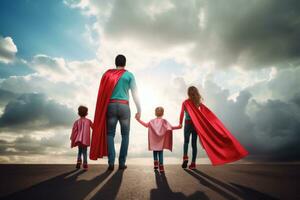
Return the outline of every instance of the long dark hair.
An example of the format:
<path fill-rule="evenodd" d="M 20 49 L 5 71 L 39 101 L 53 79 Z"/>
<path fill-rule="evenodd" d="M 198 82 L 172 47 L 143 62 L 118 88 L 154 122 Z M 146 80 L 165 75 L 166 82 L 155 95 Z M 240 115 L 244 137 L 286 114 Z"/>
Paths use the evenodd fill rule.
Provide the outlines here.
<path fill-rule="evenodd" d="M 190 86 L 188 89 L 187 93 L 190 100 L 198 107 L 200 106 L 201 102 L 203 99 L 198 90 L 195 86 Z"/>

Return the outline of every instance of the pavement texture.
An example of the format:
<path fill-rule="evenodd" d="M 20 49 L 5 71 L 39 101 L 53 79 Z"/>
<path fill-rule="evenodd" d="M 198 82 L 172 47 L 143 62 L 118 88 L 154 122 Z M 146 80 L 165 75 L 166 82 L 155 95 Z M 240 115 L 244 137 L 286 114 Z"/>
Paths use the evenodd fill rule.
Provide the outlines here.
<path fill-rule="evenodd" d="M 106 171 L 107 165 L 90 165 L 88 171 L 74 169 L 74 165 L 8 165 L 4 164 L 0 166 L 0 176 L 1 180 L 0 191 L 0 199 L 37 199 L 42 200 L 51 199 L 60 200 L 58 199 L 70 200 L 82 199 L 86 200 L 93 199 L 106 199 L 110 200 L 115 199 L 149 199 L 153 200 L 164 199 L 197 199 L 201 200 L 216 199 L 242 199 L 257 200 L 280 199 L 295 200 L 300 199 L 300 165 L 296 164 L 240 164 L 236 164 L 214 167 L 210 165 L 198 165 L 196 170 L 192 170 L 182 169 L 180 165 L 165 165 L 165 173 L 154 172 L 152 166 L 144 165 L 128 165 L 127 170 L 118 170 L 116 165 L 113 172 Z"/>

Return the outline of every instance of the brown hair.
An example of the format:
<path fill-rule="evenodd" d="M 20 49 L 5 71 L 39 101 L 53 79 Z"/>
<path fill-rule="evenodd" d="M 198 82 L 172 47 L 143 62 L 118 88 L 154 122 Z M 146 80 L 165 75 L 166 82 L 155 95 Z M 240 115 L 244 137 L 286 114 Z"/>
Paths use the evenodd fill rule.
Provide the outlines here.
<path fill-rule="evenodd" d="M 158 118 L 159 117 L 163 116 L 164 112 L 164 108 L 162 107 L 157 107 L 155 110 L 155 114 Z"/>
<path fill-rule="evenodd" d="M 87 116 L 88 112 L 88 108 L 84 106 L 83 107 L 82 105 L 78 107 L 78 114 L 80 117 L 84 117 Z"/>
<path fill-rule="evenodd" d="M 189 98 L 197 107 L 200 106 L 201 100 L 202 102 L 202 97 L 199 92 L 197 88 L 194 86 L 190 86 L 188 89 L 187 93 Z"/>

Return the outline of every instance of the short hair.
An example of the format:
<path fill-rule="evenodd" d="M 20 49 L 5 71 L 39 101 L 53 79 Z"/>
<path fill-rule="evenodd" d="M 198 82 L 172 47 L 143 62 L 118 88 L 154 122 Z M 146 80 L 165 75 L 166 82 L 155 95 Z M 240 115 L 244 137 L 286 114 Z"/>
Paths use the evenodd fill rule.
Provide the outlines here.
<path fill-rule="evenodd" d="M 88 112 L 88 108 L 84 106 L 83 107 L 82 105 L 78 107 L 78 114 L 80 117 L 84 117 L 87 116 Z"/>
<path fill-rule="evenodd" d="M 122 67 L 126 65 L 126 57 L 125 56 L 120 54 L 121 55 L 117 55 L 115 59 L 115 65 L 118 66 L 122 66 Z"/>
<path fill-rule="evenodd" d="M 164 108 L 160 106 L 156 108 L 155 110 L 155 114 L 158 118 L 159 117 L 163 116 L 164 112 Z"/>

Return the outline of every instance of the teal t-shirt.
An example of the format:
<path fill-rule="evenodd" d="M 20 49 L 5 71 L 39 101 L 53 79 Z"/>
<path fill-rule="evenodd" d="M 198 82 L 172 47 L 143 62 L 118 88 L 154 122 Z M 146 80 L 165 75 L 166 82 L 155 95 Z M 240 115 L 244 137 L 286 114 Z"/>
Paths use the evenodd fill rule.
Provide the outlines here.
<path fill-rule="evenodd" d="M 134 76 L 131 72 L 127 71 L 126 70 L 120 78 L 114 89 L 112 94 L 111 99 L 126 100 L 128 101 L 129 99 L 129 89 L 133 90 L 136 89 L 136 84 Z"/>
<path fill-rule="evenodd" d="M 184 111 L 185 115 L 185 120 L 191 120 L 190 115 L 189 116 L 188 112 Z"/>

